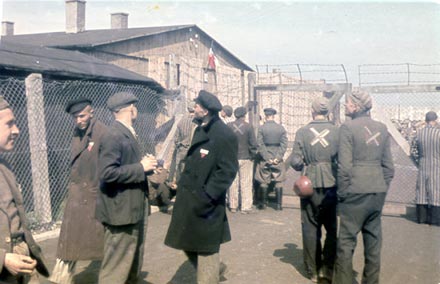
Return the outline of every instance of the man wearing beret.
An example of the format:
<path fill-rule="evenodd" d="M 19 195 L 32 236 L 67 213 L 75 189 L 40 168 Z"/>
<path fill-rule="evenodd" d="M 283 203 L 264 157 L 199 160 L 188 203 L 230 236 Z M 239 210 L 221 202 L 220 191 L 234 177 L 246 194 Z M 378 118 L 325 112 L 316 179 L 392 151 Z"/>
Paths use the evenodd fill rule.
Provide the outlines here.
<path fill-rule="evenodd" d="M 96 217 L 104 226 L 104 253 L 99 278 L 99 284 L 118 283 L 129 283 L 134 284 L 140 281 L 140 273 L 143 261 L 143 250 L 144 234 L 147 222 L 145 214 L 148 209 L 148 186 L 145 174 L 152 174 L 157 165 L 157 160 L 151 155 L 143 156 L 133 125 L 138 113 L 135 105 L 138 100 L 131 92 L 120 92 L 111 96 L 106 104 L 115 117 L 115 121 L 102 138 L 99 155 L 100 189 L 98 193 L 96 208 Z"/>
<path fill-rule="evenodd" d="M 338 153 L 338 187 L 337 191 L 338 199 L 338 205 L 339 231 L 337 245 L 337 253 L 334 272 L 333 283 L 342 284 L 351 284 L 353 280 L 352 260 L 358 233 L 362 231 L 365 263 L 362 279 L 362 283 L 379 283 L 381 245 L 382 241 L 381 222 L 381 215 L 387 191 L 394 175 L 394 169 L 390 145 L 390 136 L 385 125 L 370 118 L 369 112 L 372 107 L 372 99 L 368 93 L 358 91 L 346 96 L 345 113 L 353 119 L 345 122 L 340 128 L 340 141 Z"/>
<path fill-rule="evenodd" d="M 419 170 L 416 188 L 416 204 L 417 222 L 420 223 L 430 224 L 440 226 L 440 164 L 439 160 L 440 154 L 440 130 L 437 123 L 437 114 L 433 111 L 428 111 L 425 116 L 426 127 L 418 130 L 416 136 L 415 141 L 417 149 L 417 156 Z"/>
<path fill-rule="evenodd" d="M 231 212 L 237 212 L 239 206 L 241 203 L 241 213 L 248 213 L 252 210 L 253 196 L 253 163 L 252 161 L 255 157 L 257 149 L 257 145 L 254 132 L 250 124 L 245 121 L 245 117 L 247 113 L 246 109 L 243 107 L 239 107 L 234 110 L 235 121 L 228 124 L 237 137 L 238 141 L 238 153 L 239 167 L 237 175 L 232 185 L 229 190 L 228 201 Z"/>
<path fill-rule="evenodd" d="M 300 171 L 305 167 L 303 173 L 311 180 L 314 190 L 312 197 L 301 199 L 301 209 L 303 252 L 304 263 L 311 280 L 317 283 L 318 277 L 325 278 L 331 282 L 336 249 L 336 205 L 337 201 L 336 192 L 336 183 L 337 157 L 339 134 L 337 126 L 327 120 L 328 108 L 328 100 L 324 97 L 319 97 L 312 102 L 312 113 L 313 121 L 298 130 L 295 137 L 292 153 L 288 161 L 293 168 Z M 323 249 L 321 245 L 322 226 L 325 227 L 326 235 Z M 294 156 L 297 155 L 302 159 L 295 161 Z"/>
<path fill-rule="evenodd" d="M 27 226 L 28 222 L 26 216 L 21 192 L 14 175 L 6 161 L 0 158 L 0 283 L 40 283 L 37 271 L 48 278 L 49 273 L 41 250 L 33 238 L 30 230 Z M 0 98 L 0 153 L 12 151 L 19 133 L 13 112 L 8 103 L 1 95 Z"/>
<path fill-rule="evenodd" d="M 57 283 L 73 283 L 73 279 L 76 262 L 80 260 L 101 260 L 103 252 L 104 232 L 103 226 L 95 217 L 96 198 L 99 187 L 98 156 L 99 150 L 103 135 L 107 131 L 107 127 L 95 118 L 91 100 L 83 97 L 69 101 L 66 107 L 66 112 L 71 115 L 75 123 L 75 127 L 71 145 L 70 172 L 70 182 L 68 188 L 68 195 L 58 242 L 57 255 L 57 260 L 50 281 Z"/>
<path fill-rule="evenodd" d="M 257 166 L 255 177 L 256 181 L 260 184 L 257 192 L 258 208 L 265 210 L 267 203 L 267 193 L 269 185 L 273 182 L 275 190 L 277 203 L 276 210 L 282 210 L 282 201 L 283 189 L 282 185 L 285 179 L 285 167 L 283 163 L 283 158 L 286 151 L 288 141 L 286 131 L 284 127 L 273 120 L 277 110 L 270 108 L 264 109 L 265 119 L 265 123 L 259 127 L 257 137 L 258 151 L 260 156 L 260 160 Z"/>
<path fill-rule="evenodd" d="M 219 282 L 220 268 L 219 253 L 220 245 L 231 239 L 230 231 L 225 209 L 225 196 L 236 175 L 238 168 L 237 152 L 238 148 L 237 138 L 228 126 L 220 120 L 218 113 L 222 108 L 221 104 L 217 97 L 210 93 L 202 90 L 195 101 L 194 113 L 195 119 L 199 125 L 195 130 L 191 144 L 186 157 L 185 167 L 178 183 L 178 189 L 172 217 L 165 241 L 167 246 L 184 251 L 192 264 L 197 270 L 197 284 L 214 284 Z"/>

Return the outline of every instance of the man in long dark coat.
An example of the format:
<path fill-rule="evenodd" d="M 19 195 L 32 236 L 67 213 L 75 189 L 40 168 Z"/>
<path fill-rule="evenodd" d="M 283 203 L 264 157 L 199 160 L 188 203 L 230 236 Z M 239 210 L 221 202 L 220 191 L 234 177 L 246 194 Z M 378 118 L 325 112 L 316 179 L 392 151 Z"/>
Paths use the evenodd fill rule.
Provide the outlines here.
<path fill-rule="evenodd" d="M 59 237 L 57 252 L 57 260 L 50 281 L 65 284 L 72 283 L 73 279 L 76 262 L 80 260 L 101 260 L 103 253 L 104 229 L 102 225 L 95 217 L 96 198 L 99 187 L 98 156 L 102 135 L 108 130 L 106 126 L 95 118 L 91 100 L 82 97 L 77 99 L 69 101 L 66 107 L 66 112 L 70 114 L 76 123 L 74 133 L 71 145 L 70 180 L 68 191 L 68 195 Z"/>
<path fill-rule="evenodd" d="M 328 109 L 328 100 L 324 97 L 319 97 L 312 102 L 312 113 L 313 121 L 298 130 L 295 137 L 292 153 L 288 160 L 291 166 L 297 170 L 302 170 L 305 165 L 304 175 L 311 180 L 314 190 L 312 197 L 301 199 L 301 214 L 303 249 L 304 264 L 312 282 L 318 282 L 318 277 L 325 278 L 331 281 L 336 249 L 336 205 L 337 201 L 336 192 L 336 182 L 337 156 L 339 135 L 338 128 L 327 119 Z M 324 226 L 326 231 L 324 245 L 323 249 L 321 244 L 322 226 Z M 294 162 L 295 155 L 301 158 Z"/>
<path fill-rule="evenodd" d="M 42 252 L 40 248 L 36 243 L 32 236 L 25 213 L 21 192 L 14 175 L 6 162 L 0 158 L 0 283 L 9 283 L 13 284 L 20 283 L 39 283 L 37 271 L 48 278 L 49 274 Z M 7 101 L 0 95 L 0 153 L 12 151 L 19 132 L 14 115 Z"/>
<path fill-rule="evenodd" d="M 362 232 L 363 239 L 365 264 L 361 283 L 379 283 L 381 246 L 382 242 L 381 215 L 387 191 L 394 175 L 394 168 L 390 144 L 390 136 L 385 125 L 370 118 L 369 112 L 372 107 L 372 98 L 366 92 L 354 92 L 346 98 L 346 114 L 353 119 L 345 122 L 340 128 L 340 134 L 338 156 L 338 187 L 337 192 L 338 196 L 339 232 L 337 243 L 337 253 L 334 272 L 333 283 L 340 284 L 353 284 L 353 271 L 352 264 L 353 254 L 356 246 L 358 233 Z"/>
<path fill-rule="evenodd" d="M 419 168 L 416 191 L 416 203 L 417 219 L 418 223 L 425 223 L 440 226 L 440 128 L 438 128 L 437 119 L 437 114 L 431 111 L 426 114 L 426 127 L 418 131 L 416 137 L 416 141 L 418 157 L 418 164 Z"/>
<path fill-rule="evenodd" d="M 207 91 L 200 91 L 196 99 L 195 112 L 195 118 L 200 124 L 195 130 L 191 145 L 188 151 L 184 170 L 178 183 L 178 189 L 171 222 L 165 240 L 165 244 L 176 249 L 183 250 L 187 255 L 190 261 L 197 269 L 197 280 L 199 284 L 214 284 L 219 282 L 219 274 L 220 268 L 219 253 L 220 245 L 230 240 L 231 236 L 225 210 L 225 193 L 232 183 L 238 170 L 237 150 L 238 146 L 237 139 L 231 129 L 220 120 L 218 113 L 222 107 L 217 97 Z"/>
<path fill-rule="evenodd" d="M 145 214 L 148 209 L 148 186 L 145 174 L 152 174 L 157 165 L 157 160 L 152 156 L 142 157 L 142 151 L 135 131 L 132 125 L 137 117 L 137 109 L 135 105 L 138 100 L 132 93 L 124 92 L 119 92 L 110 97 L 107 102 L 108 107 L 115 117 L 115 121 L 102 138 L 99 156 L 100 188 L 98 195 L 96 207 L 96 217 L 104 226 L 104 254 L 99 275 L 99 284 L 135 284 L 139 283 L 143 259 L 145 231 L 147 222 Z"/>

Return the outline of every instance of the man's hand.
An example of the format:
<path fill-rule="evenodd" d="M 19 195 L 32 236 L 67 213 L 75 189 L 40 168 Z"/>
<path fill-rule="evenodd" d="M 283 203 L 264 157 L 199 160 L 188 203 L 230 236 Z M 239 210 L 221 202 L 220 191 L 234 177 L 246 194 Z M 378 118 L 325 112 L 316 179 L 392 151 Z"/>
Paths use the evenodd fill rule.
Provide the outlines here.
<path fill-rule="evenodd" d="M 146 172 L 147 172 L 155 170 L 157 166 L 157 162 L 156 158 L 152 155 L 147 155 L 143 157 L 143 158 L 140 162 L 142 165 L 145 173 Z"/>
<path fill-rule="evenodd" d="M 35 268 L 37 263 L 37 261 L 28 256 L 21 255 L 13 253 L 6 253 L 5 258 L 4 265 L 7 270 L 13 275 L 24 274 L 31 274 Z"/>

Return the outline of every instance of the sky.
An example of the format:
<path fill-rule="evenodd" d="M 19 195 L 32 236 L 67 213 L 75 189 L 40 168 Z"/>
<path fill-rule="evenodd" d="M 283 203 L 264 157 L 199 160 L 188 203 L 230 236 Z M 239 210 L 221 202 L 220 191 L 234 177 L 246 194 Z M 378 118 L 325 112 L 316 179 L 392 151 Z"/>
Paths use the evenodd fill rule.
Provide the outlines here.
<path fill-rule="evenodd" d="M 110 13 L 119 12 L 129 13 L 128 27 L 136 27 L 196 24 L 249 66 L 256 69 L 256 65 L 278 65 L 286 70 L 295 68 L 295 64 L 300 64 L 306 67 L 310 64 L 342 64 L 347 72 L 349 82 L 358 84 L 358 66 L 364 64 L 440 64 L 440 2 L 408 2 L 394 1 L 380 2 L 364 1 L 360 2 L 348 1 L 343 2 L 333 1 L 188 1 L 144 1 L 88 0 L 86 5 L 86 29 L 105 29 L 110 27 Z M 2 0 L 2 21 L 15 21 L 15 33 L 20 34 L 63 31 L 65 27 L 64 0 L 44 1 Z M 440 71 L 440 66 L 413 66 L 414 70 L 427 69 Z M 407 65 L 398 65 L 391 68 L 396 73 L 406 69 Z M 310 74 L 320 80 L 331 74 Z M 392 80 L 393 75 L 385 74 L 379 79 Z M 271 66 L 267 70 L 277 67 Z M 337 72 L 342 69 L 337 67 Z"/>

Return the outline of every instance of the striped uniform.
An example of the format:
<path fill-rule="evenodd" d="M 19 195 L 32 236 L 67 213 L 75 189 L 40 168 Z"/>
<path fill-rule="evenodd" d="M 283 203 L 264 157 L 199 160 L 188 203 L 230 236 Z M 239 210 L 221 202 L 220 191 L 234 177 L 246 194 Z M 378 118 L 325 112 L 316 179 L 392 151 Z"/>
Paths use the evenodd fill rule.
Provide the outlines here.
<path fill-rule="evenodd" d="M 416 202 L 417 222 L 440 226 L 440 173 L 440 129 L 428 124 L 426 127 L 418 131 L 416 137 L 416 142 L 418 154 L 419 174 L 417 178 L 416 197 Z"/>
<path fill-rule="evenodd" d="M 438 206 L 440 206 L 440 129 L 429 125 L 428 126 L 418 131 L 416 138 L 419 162 L 419 170 L 416 191 L 416 204 Z"/>

